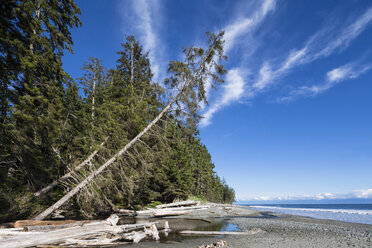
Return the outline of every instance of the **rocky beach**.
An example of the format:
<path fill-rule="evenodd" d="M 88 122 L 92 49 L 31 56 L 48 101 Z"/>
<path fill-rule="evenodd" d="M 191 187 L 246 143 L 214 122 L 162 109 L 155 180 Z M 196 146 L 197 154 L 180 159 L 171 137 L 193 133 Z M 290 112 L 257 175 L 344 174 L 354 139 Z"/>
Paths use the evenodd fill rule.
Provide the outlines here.
<path fill-rule="evenodd" d="M 190 201 L 167 204 L 135 212 L 128 210 L 123 210 L 105 220 L 85 221 L 64 220 L 64 225 L 58 226 L 55 221 L 37 222 L 32 225 L 32 220 L 18 221 L 12 224 L 14 228 L 0 229 L 0 247 L 51 247 L 92 247 L 131 247 L 135 248 L 146 247 L 212 248 L 217 247 L 245 247 L 256 248 L 277 247 L 281 248 L 296 247 L 362 247 L 367 248 L 372 247 L 372 225 L 311 218 L 302 216 L 260 211 L 244 206 L 225 204 L 206 203 L 202 204 Z"/>
<path fill-rule="evenodd" d="M 314 219 L 306 217 L 290 215 L 277 214 L 265 212 L 257 212 L 247 207 L 236 206 L 232 205 L 228 207 L 225 205 L 221 208 L 217 207 L 206 210 L 202 213 L 196 211 L 186 218 L 192 217 L 205 218 L 212 218 L 207 213 L 209 210 L 215 217 L 215 222 L 221 221 L 238 227 L 240 231 L 262 230 L 262 232 L 250 235 L 238 235 L 206 236 L 180 238 L 180 237 L 159 243 L 149 242 L 142 242 L 131 246 L 136 248 L 143 247 L 197 247 L 215 243 L 221 240 L 226 241 L 228 247 L 232 247 L 236 248 L 241 247 L 259 248 L 270 247 L 334 247 L 363 247 L 367 248 L 372 247 L 372 225 L 351 223 L 329 220 Z M 193 227 L 185 225 L 186 220 L 178 220 L 177 225 L 173 227 L 180 230 Z M 199 223 L 209 226 L 202 219 Z M 216 219 L 216 211 L 220 216 Z M 172 228 L 172 222 L 170 220 L 170 227 Z M 240 214 L 234 216 L 234 213 Z"/>

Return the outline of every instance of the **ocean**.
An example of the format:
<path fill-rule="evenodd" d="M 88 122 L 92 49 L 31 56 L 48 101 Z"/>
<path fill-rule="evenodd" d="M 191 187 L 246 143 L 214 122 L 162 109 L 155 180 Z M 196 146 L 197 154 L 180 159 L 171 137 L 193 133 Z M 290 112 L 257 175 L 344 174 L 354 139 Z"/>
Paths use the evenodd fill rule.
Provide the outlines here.
<path fill-rule="evenodd" d="M 368 224 L 372 224 L 372 204 L 265 204 L 263 205 L 246 205 L 261 211 L 268 211 L 278 213 L 297 215 L 305 216 L 320 219 L 328 219 L 348 222 Z"/>

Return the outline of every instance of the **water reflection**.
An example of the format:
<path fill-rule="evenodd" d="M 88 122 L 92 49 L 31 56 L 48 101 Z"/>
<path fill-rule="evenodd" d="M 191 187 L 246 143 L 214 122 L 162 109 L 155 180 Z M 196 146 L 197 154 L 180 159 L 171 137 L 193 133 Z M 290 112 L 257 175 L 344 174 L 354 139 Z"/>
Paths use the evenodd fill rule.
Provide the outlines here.
<path fill-rule="evenodd" d="M 167 243 L 180 242 L 185 239 L 193 239 L 201 237 L 199 236 L 183 236 L 179 235 L 179 231 L 187 230 L 204 231 L 227 231 L 225 232 L 234 231 L 240 231 L 237 225 L 230 223 L 223 219 L 198 219 L 168 218 L 164 218 L 138 219 L 129 217 L 125 217 L 120 219 L 119 224 L 129 224 L 149 222 L 159 222 L 159 226 L 164 226 L 164 222 L 168 221 L 171 232 L 160 232 L 160 242 Z"/>

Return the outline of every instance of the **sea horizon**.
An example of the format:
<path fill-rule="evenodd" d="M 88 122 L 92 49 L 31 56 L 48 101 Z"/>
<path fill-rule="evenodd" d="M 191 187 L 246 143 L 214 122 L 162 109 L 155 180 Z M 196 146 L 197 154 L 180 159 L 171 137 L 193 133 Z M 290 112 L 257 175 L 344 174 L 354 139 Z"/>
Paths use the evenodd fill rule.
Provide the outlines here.
<path fill-rule="evenodd" d="M 251 207 L 259 211 L 267 211 L 277 213 L 304 216 L 319 219 L 324 219 L 348 222 L 355 223 L 368 224 L 372 225 L 372 203 L 305 203 L 307 204 L 286 203 L 268 204 L 262 203 L 260 204 L 238 204 L 238 205 Z"/>

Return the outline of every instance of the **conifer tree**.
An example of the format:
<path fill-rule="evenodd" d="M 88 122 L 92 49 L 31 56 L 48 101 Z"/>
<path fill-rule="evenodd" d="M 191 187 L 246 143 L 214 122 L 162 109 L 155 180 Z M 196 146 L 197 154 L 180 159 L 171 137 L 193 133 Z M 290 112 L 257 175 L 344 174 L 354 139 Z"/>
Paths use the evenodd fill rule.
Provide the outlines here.
<path fill-rule="evenodd" d="M 96 112 L 95 114 L 95 109 L 97 104 L 101 105 L 104 97 L 103 94 L 103 90 L 107 85 L 107 77 L 106 70 L 103 66 L 101 61 L 96 58 L 90 58 L 88 62 L 83 65 L 82 70 L 84 70 L 84 77 L 80 78 L 80 82 L 83 86 L 84 92 L 86 96 L 87 100 L 87 105 L 90 106 L 91 120 L 92 127 L 94 127 L 95 118 Z"/>
<path fill-rule="evenodd" d="M 186 103 L 194 101 L 193 93 L 195 89 L 198 89 L 198 99 L 202 100 L 206 99 L 204 87 L 205 80 L 207 76 L 212 76 L 213 79 L 212 84 L 216 82 L 220 82 L 222 81 L 218 74 L 224 73 L 223 65 L 219 64 L 221 59 L 225 58 L 223 54 L 223 39 L 222 41 L 223 31 L 218 34 L 208 34 L 209 47 L 207 51 L 197 48 L 190 48 L 189 50 L 185 50 L 186 54 L 186 62 L 181 62 L 171 61 L 169 69 L 174 75 L 169 81 L 173 87 L 182 87 L 177 95 L 148 125 L 127 144 L 106 162 L 93 172 L 57 202 L 42 213 L 35 217 L 35 219 L 43 219 L 70 199 L 89 184 L 103 171 L 114 163 L 140 140 L 167 112 L 175 102 L 182 100 Z M 189 101 L 189 97 L 191 97 L 191 101 Z"/>
<path fill-rule="evenodd" d="M 81 25 L 77 15 L 81 12 L 72 0 L 39 0 L 17 1 L 5 0 L 0 3 L 0 186 L 0 206 L 9 205 L 10 209 L 6 210 L 7 216 L 21 216 L 25 218 L 32 214 L 31 210 L 58 199 L 62 191 L 77 187 L 67 198 L 82 190 L 72 205 L 66 206 L 74 209 L 78 208 L 89 216 L 118 207 L 132 207 L 137 204 L 143 205 L 153 201 L 169 201 L 186 198 L 193 195 L 215 202 L 232 202 L 235 196 L 233 189 L 216 175 L 210 155 L 198 136 L 199 101 L 207 101 L 204 86 L 207 79 L 211 79 L 212 87 L 223 82 L 221 77 L 225 72 L 220 60 L 224 59 L 222 48 L 222 33 L 209 35 L 209 49 L 194 48 L 184 49 L 185 61 L 171 61 L 169 67 L 170 78 L 164 80 L 171 92 L 179 92 L 174 99 L 167 99 L 163 88 L 153 81 L 148 54 L 133 36 L 128 36 L 122 46 L 115 69 L 106 70 L 99 59 L 93 58 L 83 65 L 84 76 L 78 80 L 84 91 L 82 95 L 78 86 L 63 69 L 61 59 L 65 49 L 71 50 L 72 41 L 69 29 Z M 32 199 L 32 193 L 46 186 L 48 194 Z M 62 187 L 52 188 L 61 182 L 58 178 L 65 174 Z M 90 153 L 95 155 L 88 162 L 84 162 Z M 9 196 L 3 205 L 3 198 L 5 191 Z M 104 176 L 99 175 L 105 169 Z"/>
<path fill-rule="evenodd" d="M 2 112 L 1 117 L 3 121 L 5 116 L 9 117 L 6 137 L 10 137 L 5 145 L 11 146 L 12 153 L 7 169 L 15 172 L 26 179 L 30 188 L 35 189 L 41 185 L 46 175 L 53 172 L 53 167 L 56 167 L 55 156 L 52 147 L 59 132 L 64 93 L 63 84 L 68 81 L 68 77 L 62 68 L 61 57 L 65 48 L 71 50 L 72 41 L 70 35 L 69 28 L 81 25 L 77 15 L 81 12 L 73 1 L 66 0 L 52 1 L 41 0 L 27 1 L 6 1 L 1 4 L 1 56 L 0 60 L 6 71 L 1 79 Z"/>

